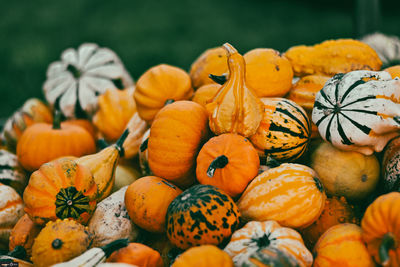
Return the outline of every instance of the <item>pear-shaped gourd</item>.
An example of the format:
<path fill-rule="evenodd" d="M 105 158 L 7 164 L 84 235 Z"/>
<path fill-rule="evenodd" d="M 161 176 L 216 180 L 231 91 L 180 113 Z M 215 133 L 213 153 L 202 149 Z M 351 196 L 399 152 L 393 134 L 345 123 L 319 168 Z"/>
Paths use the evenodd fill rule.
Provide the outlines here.
<path fill-rule="evenodd" d="M 127 128 L 115 144 L 109 146 L 103 149 L 97 153 L 81 157 L 75 160 L 77 163 L 85 166 L 89 168 L 93 175 L 95 182 L 98 187 L 98 202 L 110 195 L 114 184 L 116 166 L 118 165 L 119 158 L 124 155 L 123 144 L 130 131 Z"/>
<path fill-rule="evenodd" d="M 222 45 L 227 52 L 228 59 L 229 75 L 228 80 L 223 84 L 214 98 L 206 107 L 209 113 L 209 125 L 211 130 L 218 135 L 224 133 L 236 133 L 247 137 L 253 135 L 256 131 L 262 119 L 264 109 L 263 105 L 251 88 L 246 85 L 245 76 L 245 63 L 244 59 L 233 46 L 228 43 Z"/>

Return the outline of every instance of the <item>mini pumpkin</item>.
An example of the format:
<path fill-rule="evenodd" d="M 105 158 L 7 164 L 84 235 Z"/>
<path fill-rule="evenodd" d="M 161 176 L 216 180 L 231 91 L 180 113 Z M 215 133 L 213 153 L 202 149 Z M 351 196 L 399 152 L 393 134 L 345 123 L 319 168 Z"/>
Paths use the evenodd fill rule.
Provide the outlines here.
<path fill-rule="evenodd" d="M 290 228 L 283 227 L 275 221 L 269 220 L 271 221 L 255 221 L 249 222 L 242 228 L 233 233 L 230 241 L 224 249 L 232 258 L 236 266 L 245 266 L 246 262 L 252 261 L 248 258 L 255 252 L 263 249 L 276 248 L 294 257 L 300 266 L 311 266 L 313 261 L 313 257 L 310 251 L 304 245 L 301 235 L 296 231 Z"/>
<path fill-rule="evenodd" d="M 327 82 L 321 91 L 317 93 L 312 115 L 312 120 L 317 126 L 320 134 L 323 139 L 331 143 L 336 147 L 342 150 L 350 150 L 359 152 L 370 156 L 373 152 L 381 152 L 389 140 L 399 135 L 400 121 L 400 107 L 398 99 L 400 96 L 400 79 L 392 79 L 388 72 L 355 71 L 344 74 L 337 74 Z"/>
<path fill-rule="evenodd" d="M 186 249 L 194 246 L 207 244 L 220 245 L 228 241 L 232 233 L 238 228 L 240 213 L 234 201 L 223 191 L 211 185 L 195 185 L 186 190 L 172 201 L 168 208 L 166 217 L 167 235 L 172 244 L 182 249 Z"/>
<path fill-rule="evenodd" d="M 198 103 L 204 107 L 206 107 L 207 103 L 208 103 L 212 100 L 219 90 L 221 86 L 221 85 L 212 83 L 214 84 L 207 84 L 202 86 L 196 90 L 192 98 L 192 101 Z"/>
<path fill-rule="evenodd" d="M 61 60 L 51 63 L 48 68 L 46 73 L 47 79 L 43 85 L 43 89 L 46 99 L 54 109 L 59 109 L 65 117 L 69 118 L 82 117 L 91 117 L 95 113 L 97 106 L 98 96 L 106 92 L 107 89 L 114 88 L 122 89 L 133 85 L 133 81 L 117 54 L 108 48 L 100 47 L 96 44 L 92 43 L 82 43 L 77 50 L 70 48 L 66 49 L 61 55 Z"/>
<path fill-rule="evenodd" d="M 126 263 L 142 267 L 164 267 L 163 261 L 161 257 L 159 252 L 143 244 L 139 243 L 129 243 L 128 246 L 119 249 L 119 250 L 115 251 L 107 258 L 107 262 L 113 262 Z"/>
<path fill-rule="evenodd" d="M 225 252 L 217 247 L 213 245 L 203 245 L 199 246 L 190 248 L 178 256 L 174 262 L 170 267 L 185 267 L 189 266 L 204 267 L 214 266 L 225 267 L 234 267 L 233 262 L 230 256 Z"/>
<path fill-rule="evenodd" d="M 11 186 L 13 188 L 21 195 L 22 195 L 24 189 L 27 184 L 28 180 L 28 176 L 22 167 L 19 163 L 16 155 L 4 149 L 0 149 L 0 183 Z"/>

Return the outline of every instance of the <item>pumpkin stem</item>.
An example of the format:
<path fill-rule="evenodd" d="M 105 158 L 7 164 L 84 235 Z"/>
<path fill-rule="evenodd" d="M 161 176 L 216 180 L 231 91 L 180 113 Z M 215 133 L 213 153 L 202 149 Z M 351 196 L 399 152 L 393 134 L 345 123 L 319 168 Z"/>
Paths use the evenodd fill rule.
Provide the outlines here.
<path fill-rule="evenodd" d="M 126 247 L 129 243 L 129 239 L 125 238 L 126 239 L 120 239 L 113 241 L 102 247 L 101 248 L 104 252 L 106 256 L 107 259 L 112 253 L 113 252 L 121 248 Z"/>
<path fill-rule="evenodd" d="M 209 74 L 209 78 L 215 82 L 221 85 L 223 85 L 227 80 L 227 79 L 226 75 L 222 74 L 224 75 L 217 75 Z"/>
<path fill-rule="evenodd" d="M 383 236 L 382 241 L 379 247 L 379 257 L 383 266 L 388 266 L 390 265 L 390 261 L 389 250 L 394 249 L 395 247 L 395 238 L 393 234 L 391 233 L 387 233 Z"/>
<path fill-rule="evenodd" d="M 75 79 L 79 79 L 82 73 L 81 72 L 78 68 L 71 64 L 68 64 L 66 69 L 72 74 Z"/>
<path fill-rule="evenodd" d="M 252 240 L 257 243 L 257 247 L 262 248 L 268 247 L 270 245 L 271 241 L 270 242 L 269 234 L 265 233 L 264 234 L 262 237 L 255 239 Z"/>
<path fill-rule="evenodd" d="M 54 239 L 52 243 L 52 247 L 55 249 L 59 249 L 61 248 L 63 243 L 62 240 L 61 240 L 57 238 L 58 239 Z"/>
<path fill-rule="evenodd" d="M 8 256 L 13 257 L 18 259 L 22 259 L 26 258 L 27 254 L 26 256 L 26 251 L 24 247 L 19 245 L 18 246 L 14 246 L 16 247 L 11 251 L 7 253 Z"/>
<path fill-rule="evenodd" d="M 164 104 L 164 106 L 165 106 L 174 102 L 176 101 L 173 99 L 167 99 Z"/>
<path fill-rule="evenodd" d="M 144 141 L 143 141 L 142 145 L 141 143 L 139 150 L 140 148 L 140 152 L 144 152 L 147 148 L 148 146 L 148 142 L 149 138 L 148 138 Z"/>
<path fill-rule="evenodd" d="M 61 122 L 62 114 L 59 110 L 55 110 L 55 112 L 53 120 L 53 127 L 51 128 L 56 129 L 61 129 Z"/>
<path fill-rule="evenodd" d="M 213 177 L 215 172 L 217 168 L 223 168 L 227 165 L 229 161 L 227 157 L 224 155 L 220 155 L 222 156 L 219 156 L 213 160 L 207 170 L 207 176 L 211 178 Z"/>
<path fill-rule="evenodd" d="M 123 144 L 125 140 L 129 134 L 129 129 L 126 129 L 120 137 L 115 144 L 116 147 L 119 152 L 120 156 L 123 157 L 124 155 L 124 151 Z"/>
<path fill-rule="evenodd" d="M 102 138 L 97 140 L 97 144 L 100 149 L 103 149 L 109 146 L 109 144 L 105 141 L 106 140 Z"/>

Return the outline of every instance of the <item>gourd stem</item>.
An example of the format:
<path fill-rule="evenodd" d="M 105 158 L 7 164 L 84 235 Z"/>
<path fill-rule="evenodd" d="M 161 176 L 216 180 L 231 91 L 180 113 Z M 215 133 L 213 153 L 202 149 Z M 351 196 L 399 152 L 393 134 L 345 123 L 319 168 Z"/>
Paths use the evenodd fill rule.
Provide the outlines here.
<path fill-rule="evenodd" d="M 176 101 L 173 99 L 167 99 L 164 104 L 165 107 L 166 105 L 174 103 Z"/>
<path fill-rule="evenodd" d="M 103 149 L 109 146 L 109 144 L 105 141 L 106 140 L 102 138 L 97 140 L 97 144 L 100 149 Z"/>
<path fill-rule="evenodd" d="M 229 53 L 227 54 L 232 54 L 237 53 L 237 51 L 231 44 L 227 43 L 226 43 L 223 45 L 224 49 Z"/>
<path fill-rule="evenodd" d="M 389 250 L 394 249 L 395 247 L 395 238 L 393 234 L 391 233 L 387 233 L 383 236 L 382 241 L 379 247 L 379 256 L 382 266 L 388 266 L 390 265 L 390 261 Z"/>
<path fill-rule="evenodd" d="M 119 152 L 120 156 L 123 157 L 124 155 L 124 153 L 123 144 L 125 140 L 129 134 L 129 129 L 126 129 L 120 137 L 115 144 L 116 147 Z"/>
<path fill-rule="evenodd" d="M 224 155 L 220 155 L 222 156 L 219 156 L 213 160 L 207 170 L 207 176 L 211 178 L 213 177 L 215 172 L 217 168 L 223 168 L 227 165 L 229 161 L 227 157 Z"/>
<path fill-rule="evenodd" d="M 217 75 L 209 74 L 209 78 L 215 82 L 221 85 L 223 85 L 227 80 L 227 79 L 226 75 Z"/>
<path fill-rule="evenodd" d="M 125 238 L 126 239 L 120 239 L 113 241 L 106 245 L 100 248 L 104 251 L 107 259 L 114 251 L 115 251 L 121 248 L 126 247 L 129 243 L 129 239 Z"/>
<path fill-rule="evenodd" d="M 56 129 L 61 129 L 61 119 L 62 115 L 60 111 L 58 110 L 56 110 L 54 115 L 53 122 L 53 127 L 51 128 Z"/>
<path fill-rule="evenodd" d="M 17 246 L 15 246 L 15 248 L 7 254 L 8 256 L 20 259 L 24 259 L 26 256 L 26 251 L 24 247 L 19 245 Z"/>
<path fill-rule="evenodd" d="M 80 78 L 81 74 L 81 72 L 78 68 L 71 64 L 68 64 L 66 69 L 73 75 L 73 77 L 77 79 Z"/>

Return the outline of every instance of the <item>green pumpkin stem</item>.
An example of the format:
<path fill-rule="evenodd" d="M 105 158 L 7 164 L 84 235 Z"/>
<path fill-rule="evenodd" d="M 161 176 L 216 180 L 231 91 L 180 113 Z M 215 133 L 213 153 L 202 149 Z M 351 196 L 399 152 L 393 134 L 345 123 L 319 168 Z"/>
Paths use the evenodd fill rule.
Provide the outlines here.
<path fill-rule="evenodd" d="M 67 70 L 72 74 L 74 78 L 79 79 L 82 74 L 80 70 L 75 66 L 71 64 L 68 64 L 67 66 Z"/>
<path fill-rule="evenodd" d="M 395 238 L 393 234 L 391 233 L 387 233 L 383 236 L 382 241 L 379 247 L 379 257 L 381 261 L 382 266 L 388 266 L 390 265 L 390 261 L 389 250 L 394 249 L 396 244 L 395 243 Z"/>
<path fill-rule="evenodd" d="M 61 124 L 62 114 L 59 110 L 55 110 L 53 121 L 53 127 L 51 128 L 56 129 L 61 129 Z"/>
<path fill-rule="evenodd" d="M 164 106 L 168 106 L 166 105 L 171 104 L 175 102 L 175 100 L 173 99 L 167 99 L 164 104 Z"/>
<path fill-rule="evenodd" d="M 118 239 L 113 241 L 102 247 L 101 248 L 104 252 L 107 258 L 115 251 L 121 248 L 126 247 L 129 243 L 129 239 L 125 238 L 126 239 Z"/>
<path fill-rule="evenodd" d="M 215 82 L 221 85 L 223 85 L 227 80 L 227 79 L 226 75 L 217 75 L 209 74 L 209 78 Z"/>
<path fill-rule="evenodd" d="M 18 259 L 22 259 L 26 258 L 27 254 L 25 248 L 23 246 L 17 245 L 19 246 L 15 246 L 15 248 L 11 251 L 7 253 L 8 256 L 13 257 Z"/>
<path fill-rule="evenodd" d="M 216 170 L 216 169 L 220 168 L 224 168 L 228 163 L 229 162 L 228 158 L 224 155 L 220 155 L 222 156 L 219 156 L 213 160 L 207 170 L 207 176 L 211 178 L 213 177 Z"/>
<path fill-rule="evenodd" d="M 101 150 L 109 146 L 109 144 L 105 141 L 106 140 L 102 138 L 97 140 L 97 145 Z"/>
<path fill-rule="evenodd" d="M 124 155 L 124 151 L 123 144 L 125 140 L 129 134 L 129 129 L 126 129 L 120 137 L 115 144 L 115 146 L 119 152 L 120 156 L 123 157 Z"/>

